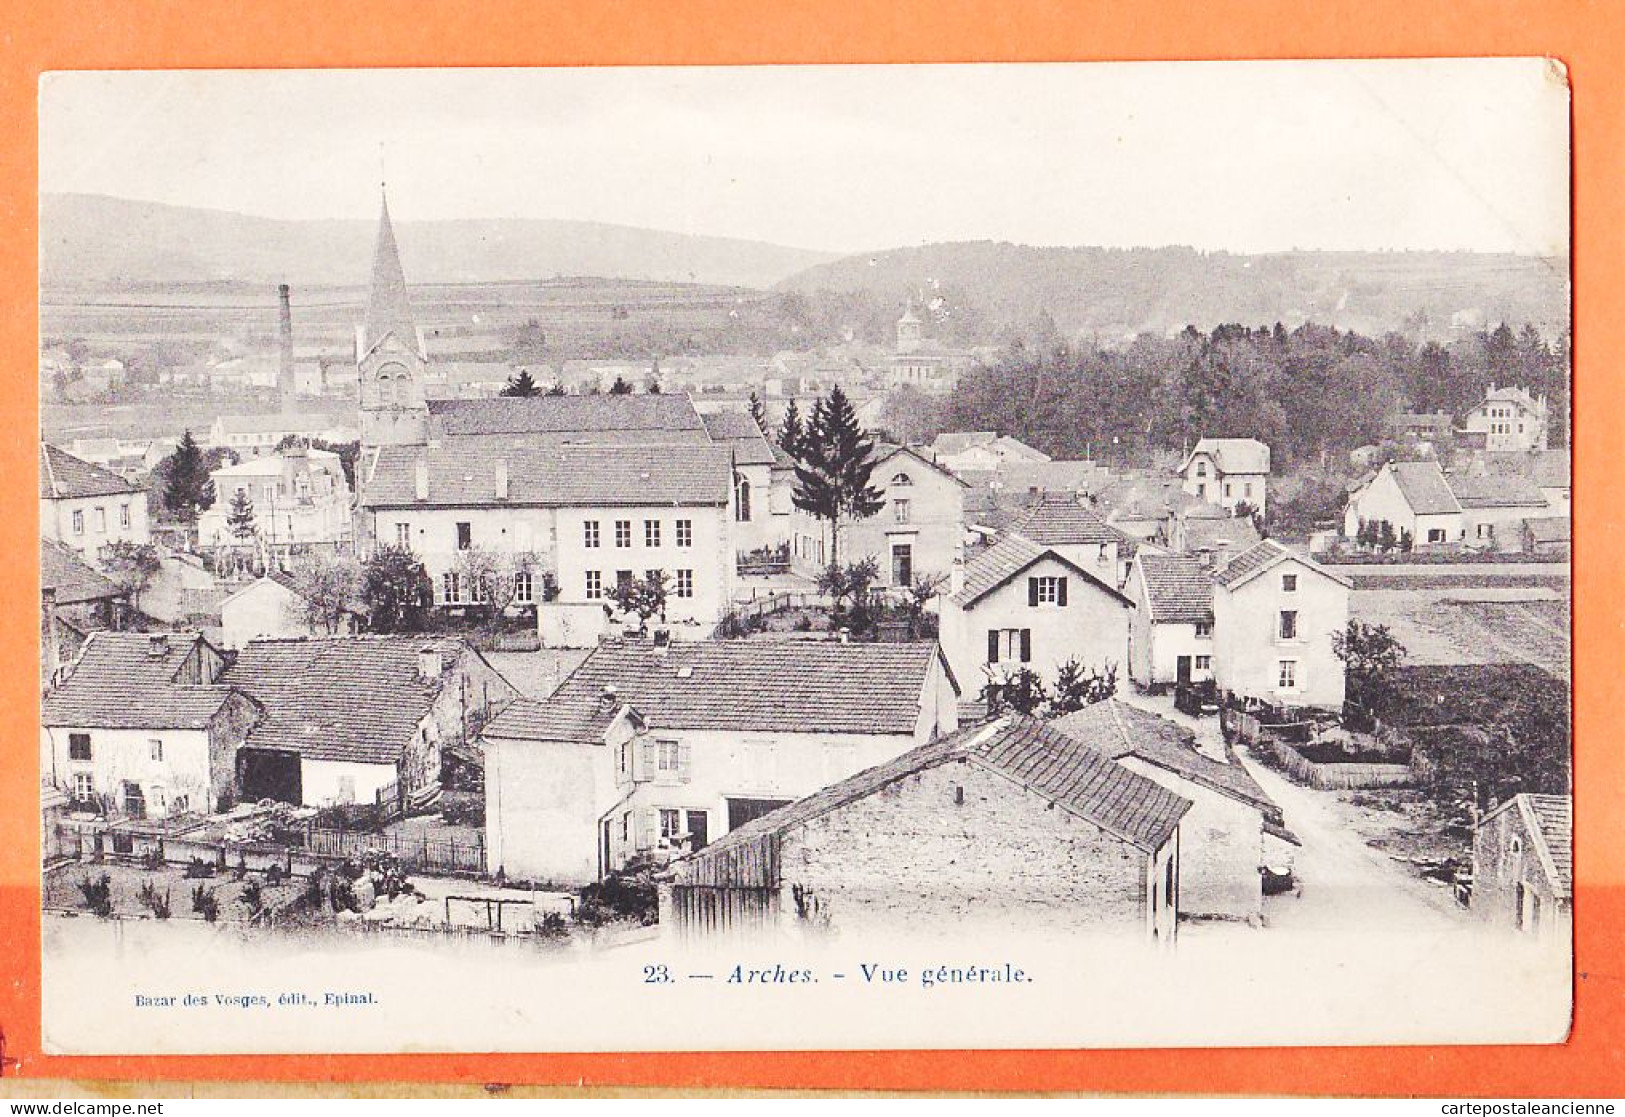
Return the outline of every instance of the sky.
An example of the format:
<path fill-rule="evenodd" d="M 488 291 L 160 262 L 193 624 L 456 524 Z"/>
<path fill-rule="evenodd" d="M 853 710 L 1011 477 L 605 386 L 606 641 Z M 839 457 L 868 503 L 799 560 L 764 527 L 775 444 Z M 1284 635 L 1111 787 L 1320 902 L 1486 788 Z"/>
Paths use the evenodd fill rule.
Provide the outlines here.
<path fill-rule="evenodd" d="M 397 220 L 528 217 L 600 221 L 849 253 L 940 241 L 990 239 L 1037 245 L 1166 246 L 1235 251 L 1427 249 L 1562 254 L 1568 247 L 1568 95 L 1560 72 L 1539 59 L 1426 61 L 470 70 L 80 72 L 47 74 L 41 80 L 41 191 L 94 193 L 280 218 L 374 218 L 381 177 Z"/>

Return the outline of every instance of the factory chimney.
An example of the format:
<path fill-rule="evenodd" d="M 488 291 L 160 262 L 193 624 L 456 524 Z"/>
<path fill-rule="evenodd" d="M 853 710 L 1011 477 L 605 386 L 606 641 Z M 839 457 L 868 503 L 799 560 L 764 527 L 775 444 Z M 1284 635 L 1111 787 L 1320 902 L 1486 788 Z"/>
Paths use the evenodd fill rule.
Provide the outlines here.
<path fill-rule="evenodd" d="M 291 415 L 297 412 L 297 393 L 295 381 L 294 356 L 289 285 L 284 283 L 278 286 L 280 327 L 279 334 L 279 358 L 278 381 L 281 413 L 285 415 Z"/>

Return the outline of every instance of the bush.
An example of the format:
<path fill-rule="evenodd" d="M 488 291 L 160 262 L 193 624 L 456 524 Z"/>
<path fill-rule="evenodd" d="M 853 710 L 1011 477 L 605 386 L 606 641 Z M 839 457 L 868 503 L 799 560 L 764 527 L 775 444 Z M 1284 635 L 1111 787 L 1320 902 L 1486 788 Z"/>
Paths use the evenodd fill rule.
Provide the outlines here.
<path fill-rule="evenodd" d="M 160 920 L 166 920 L 170 918 L 172 911 L 170 893 L 167 889 L 160 895 L 151 881 L 144 881 L 139 892 L 139 899 L 142 905 L 152 912 L 155 917 Z"/>
<path fill-rule="evenodd" d="M 556 912 L 549 912 L 544 914 L 540 923 L 536 925 L 535 930 L 538 937 L 544 940 L 558 941 L 567 938 L 569 934 L 569 927 L 564 917 Z"/>
<path fill-rule="evenodd" d="M 580 900 L 575 915 L 576 920 L 584 925 L 594 927 L 621 920 L 634 921 L 645 926 L 658 922 L 658 896 L 653 880 L 653 869 L 651 865 L 634 862 L 622 870 L 609 874 L 603 881 L 585 886 L 579 893 Z"/>
<path fill-rule="evenodd" d="M 189 862 L 185 871 L 185 878 L 192 879 L 209 878 L 215 876 L 216 868 L 214 864 L 197 857 L 192 857 Z"/>
<path fill-rule="evenodd" d="M 202 915 L 205 921 L 211 923 L 216 922 L 219 916 L 219 901 L 212 890 L 206 890 L 203 884 L 195 885 L 192 897 L 192 910 Z"/>
<path fill-rule="evenodd" d="M 104 873 L 98 878 L 87 878 L 78 882 L 87 909 L 101 918 L 111 918 L 113 906 L 110 874 Z"/>
<path fill-rule="evenodd" d="M 160 849 L 154 848 L 144 853 L 141 858 L 141 863 L 144 868 L 153 871 L 161 870 L 165 864 L 163 855 Z"/>

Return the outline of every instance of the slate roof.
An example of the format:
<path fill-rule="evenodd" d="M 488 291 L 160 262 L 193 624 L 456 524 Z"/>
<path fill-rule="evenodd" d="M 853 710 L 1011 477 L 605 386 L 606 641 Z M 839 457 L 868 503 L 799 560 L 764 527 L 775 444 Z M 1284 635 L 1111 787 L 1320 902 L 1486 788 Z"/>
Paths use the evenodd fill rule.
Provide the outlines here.
<path fill-rule="evenodd" d="M 125 592 L 82 560 L 78 555 L 55 541 L 41 539 L 41 588 L 55 589 L 57 605 L 65 605 L 110 599 L 125 596 Z"/>
<path fill-rule="evenodd" d="M 1200 438 L 1180 468 L 1182 474 L 1197 454 L 1205 454 L 1213 458 L 1220 473 L 1226 474 L 1241 473 L 1270 473 L 1270 447 L 1259 440 L 1248 438 Z"/>
<path fill-rule="evenodd" d="M 1167 719 L 1112 698 L 1089 706 L 1050 722 L 1051 727 L 1115 760 L 1131 756 L 1254 807 L 1280 823 L 1280 810 L 1247 770 L 1238 764 L 1220 762 L 1198 751 L 1191 733 Z"/>
<path fill-rule="evenodd" d="M 515 702 L 484 729 L 488 738 L 588 742 L 597 740 L 617 705 L 631 705 L 654 729 L 707 729 L 768 732 L 913 734 L 918 723 L 928 671 L 942 656 L 936 645 L 925 643 L 847 643 L 807 640 L 777 641 L 739 640 L 679 643 L 662 650 L 645 643 L 602 643 L 544 700 Z M 605 702 L 605 687 L 614 687 L 614 702 Z"/>
<path fill-rule="evenodd" d="M 751 416 L 745 412 L 726 411 L 704 414 L 702 418 L 705 429 L 713 441 L 728 446 L 734 453 L 736 462 L 741 465 L 773 464 L 776 459 L 773 447 L 762 433 Z"/>
<path fill-rule="evenodd" d="M 1236 557 L 1214 574 L 1214 582 L 1231 589 L 1281 561 L 1292 559 L 1346 587 L 1350 585 L 1349 580 L 1331 571 L 1302 555 L 1297 554 L 1271 539 L 1266 539 Z"/>
<path fill-rule="evenodd" d="M 1136 557 L 1146 589 L 1152 623 L 1213 623 L 1212 574 L 1194 556 L 1143 551 Z"/>
<path fill-rule="evenodd" d="M 40 497 L 46 499 L 71 499 L 110 495 L 136 494 L 140 490 L 120 476 L 102 467 L 80 459 L 53 445 L 42 443 L 40 450 Z"/>
<path fill-rule="evenodd" d="M 1545 508 L 1547 503 L 1540 490 L 1525 478 L 1515 475 L 1506 475 L 1477 477 L 1452 474 L 1447 477 L 1447 483 L 1461 508 L 1523 507 Z"/>
<path fill-rule="evenodd" d="M 1012 717 L 958 731 L 768 813 L 736 829 L 678 864 L 679 877 L 703 874 L 706 863 L 726 863 L 740 848 L 764 842 L 777 845 L 790 830 L 876 793 L 922 771 L 960 759 L 979 764 L 1145 852 L 1152 853 L 1167 841 L 1192 803 L 1037 720 L 1023 717 Z M 748 883 L 778 884 L 772 880 Z"/>
<path fill-rule="evenodd" d="M 1091 460 L 1062 461 L 1005 463 L 996 471 L 995 480 L 1006 491 L 1013 493 L 1089 493 L 1100 487 L 1107 473 Z"/>
<path fill-rule="evenodd" d="M 451 661 L 468 650 L 461 640 L 420 636 L 354 636 L 251 640 L 220 680 L 256 699 L 267 711 L 244 743 L 249 747 L 295 752 L 308 759 L 394 765 L 452 674 Z M 419 652 L 429 646 L 441 652 L 444 669 L 436 680 L 426 681 L 419 676 Z"/>
<path fill-rule="evenodd" d="M 1076 500 L 1046 500 L 1037 503 L 1010 526 L 1009 531 L 1046 546 L 1118 543 L 1126 542 L 1125 534 L 1108 524 L 1092 509 Z"/>
<path fill-rule="evenodd" d="M 1526 389 L 1518 387 L 1506 387 L 1496 388 L 1492 387 L 1486 394 L 1484 401 L 1475 407 L 1475 412 L 1490 403 L 1513 403 L 1532 413 L 1538 413 L 1543 407 Z"/>
<path fill-rule="evenodd" d="M 706 426 L 686 394 L 615 394 L 518 397 L 499 397 L 488 399 L 435 401 L 430 410 L 439 433 L 447 437 L 516 434 L 590 435 L 607 432 L 636 432 L 652 441 L 708 441 Z"/>
<path fill-rule="evenodd" d="M 1424 515 L 1458 513 L 1461 507 L 1437 462 L 1394 462 L 1387 466 L 1407 503 L 1415 514 Z"/>
<path fill-rule="evenodd" d="M 486 439 L 459 438 L 426 447 L 388 446 L 379 448 L 362 487 L 361 504 L 370 507 L 487 507 L 500 505 L 566 507 L 639 506 L 722 506 L 728 503 L 731 480 L 728 450 L 711 444 L 687 445 L 568 446 L 503 448 Z M 428 462 L 429 484 L 427 500 L 416 500 L 416 465 L 420 461 Z M 508 462 L 509 487 L 507 500 L 496 499 L 496 462 Z"/>
<path fill-rule="evenodd" d="M 56 727 L 155 729 L 203 729 L 234 691 L 228 684 L 197 685 L 175 681 L 177 673 L 199 638 L 193 634 L 170 633 L 163 654 L 152 655 L 152 637 L 143 633 L 98 631 L 89 636 L 67 679 L 42 701 L 41 725 Z"/>
<path fill-rule="evenodd" d="M 372 267 L 369 300 L 365 320 L 365 343 L 370 353 L 388 334 L 393 333 L 399 342 L 414 352 L 419 351 L 419 340 L 413 318 L 405 279 L 387 205 L 387 197 L 381 200 L 381 209 Z"/>

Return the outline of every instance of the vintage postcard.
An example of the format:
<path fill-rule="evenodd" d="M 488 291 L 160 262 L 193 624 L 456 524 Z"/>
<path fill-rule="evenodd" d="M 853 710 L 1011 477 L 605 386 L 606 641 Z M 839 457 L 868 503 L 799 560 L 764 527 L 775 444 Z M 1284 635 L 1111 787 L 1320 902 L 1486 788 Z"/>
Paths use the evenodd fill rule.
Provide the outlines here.
<path fill-rule="evenodd" d="M 57 1054 L 512 1052 L 1560 1043 L 1569 1032 L 1572 984 L 1570 131 L 1567 73 L 1549 59 L 1328 62 L 46 73 L 40 84 L 40 801 L 43 850 L 43 1050 Z"/>

